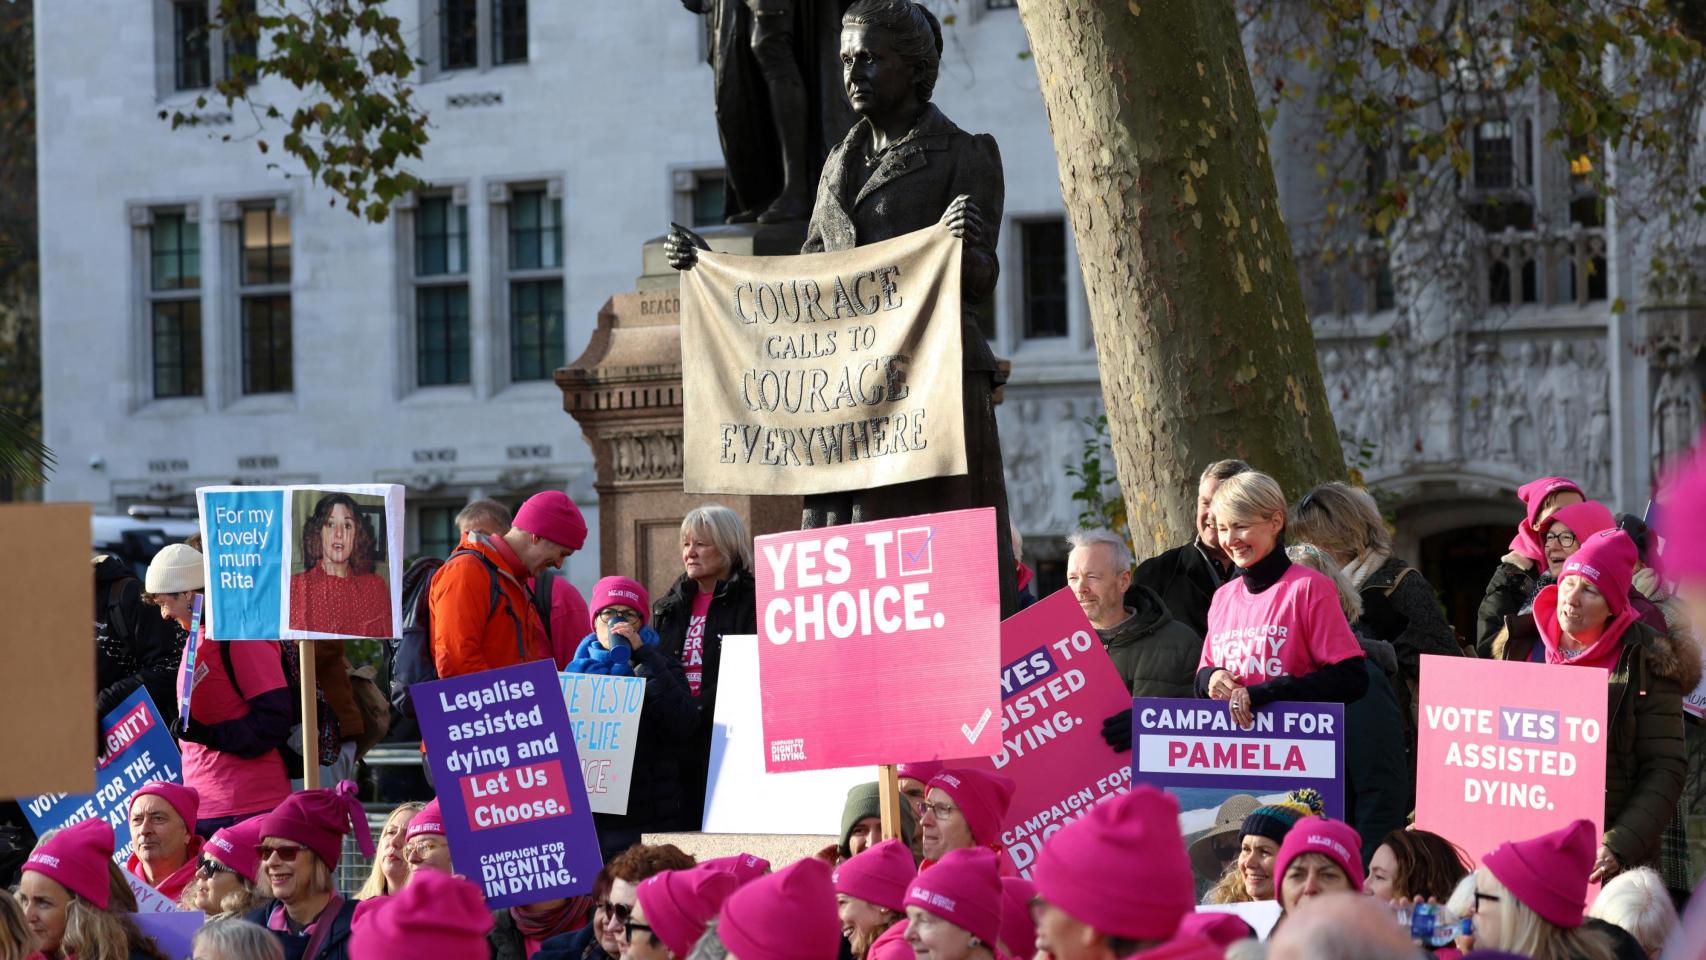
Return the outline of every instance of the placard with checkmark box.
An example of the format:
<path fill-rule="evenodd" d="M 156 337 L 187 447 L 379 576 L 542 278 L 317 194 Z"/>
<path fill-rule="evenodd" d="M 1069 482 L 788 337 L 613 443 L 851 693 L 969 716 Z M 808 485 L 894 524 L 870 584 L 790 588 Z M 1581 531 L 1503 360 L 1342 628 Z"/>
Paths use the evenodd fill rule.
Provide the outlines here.
<path fill-rule="evenodd" d="M 935 533 L 934 527 L 915 527 L 902 529 L 897 532 L 897 543 L 900 555 L 898 566 L 899 574 L 903 576 L 923 575 L 933 573 L 933 554 L 932 549 Z"/>

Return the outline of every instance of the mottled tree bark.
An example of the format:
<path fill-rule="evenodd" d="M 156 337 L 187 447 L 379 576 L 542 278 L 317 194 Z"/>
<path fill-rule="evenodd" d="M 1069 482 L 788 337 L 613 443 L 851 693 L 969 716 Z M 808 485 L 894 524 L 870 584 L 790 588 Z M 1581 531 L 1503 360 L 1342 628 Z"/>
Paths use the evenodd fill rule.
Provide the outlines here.
<path fill-rule="evenodd" d="M 1048 114 L 1089 303 L 1115 457 L 1139 557 L 1191 539 L 1197 475 L 1212 460 L 1236 456 L 1275 476 L 1293 500 L 1315 482 L 1344 478 L 1345 468 L 1317 360 L 1232 4 L 1229 0 L 1019 0 Z"/>

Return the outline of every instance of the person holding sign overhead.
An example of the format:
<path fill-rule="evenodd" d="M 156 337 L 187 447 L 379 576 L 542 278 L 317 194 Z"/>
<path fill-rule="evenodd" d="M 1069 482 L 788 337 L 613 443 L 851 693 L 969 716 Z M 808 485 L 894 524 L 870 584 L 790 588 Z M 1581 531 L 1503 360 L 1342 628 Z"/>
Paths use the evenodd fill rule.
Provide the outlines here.
<path fill-rule="evenodd" d="M 1602 740 L 1606 751 L 1605 830 L 1593 868 L 1593 882 L 1603 882 L 1627 868 L 1651 863 L 1659 853 L 1663 832 L 1674 816 L 1686 773 L 1682 696 L 1696 687 L 1701 679 L 1701 655 L 1697 644 L 1681 644 L 1642 622 L 1628 595 L 1639 552 L 1627 534 L 1618 530 L 1604 530 L 1587 539 L 1563 564 L 1559 582 L 1542 588 L 1535 598 L 1533 617 L 1519 621 L 1493 641 L 1495 658 L 1572 666 L 1598 666 L 1609 671 L 1607 730 Z"/>
<path fill-rule="evenodd" d="M 279 748 L 288 743 L 294 710 L 277 641 L 247 641 L 227 643 L 212 638 L 216 629 L 204 611 L 197 637 L 186 645 L 179 671 L 179 685 L 190 687 L 189 711 L 178 719 L 184 785 L 195 790 L 200 799 L 194 833 L 204 837 L 247 817 L 273 809 L 290 794 L 290 782 Z M 203 554 L 188 545 L 174 543 L 161 550 L 147 569 L 144 600 L 158 605 L 162 618 L 176 620 L 186 631 L 191 627 L 193 599 L 204 591 Z M 237 676 L 227 673 L 227 662 Z"/>
<path fill-rule="evenodd" d="M 1340 606 L 1337 587 L 1326 575 L 1290 561 L 1283 546 L 1288 506 L 1280 485 L 1269 475 L 1252 470 L 1224 480 L 1214 494 L 1212 510 L 1221 544 L 1243 575 L 1218 588 L 1212 602 L 1196 682 L 1197 695 L 1226 701 L 1233 721 L 1249 728 L 1255 708 L 1274 701 L 1353 702 L 1365 695 L 1368 685 L 1363 653 Z"/>

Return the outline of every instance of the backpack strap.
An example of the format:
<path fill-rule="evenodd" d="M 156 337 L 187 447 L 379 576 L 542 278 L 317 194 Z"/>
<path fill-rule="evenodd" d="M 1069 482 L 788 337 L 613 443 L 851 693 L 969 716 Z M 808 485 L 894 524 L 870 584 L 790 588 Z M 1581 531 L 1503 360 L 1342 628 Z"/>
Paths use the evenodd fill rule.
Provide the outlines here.
<path fill-rule="evenodd" d="M 1397 575 L 1388 586 L 1384 588 L 1385 595 L 1389 597 L 1410 573 L 1414 572 L 1414 568 L 1406 565 Z"/>
<path fill-rule="evenodd" d="M 546 567 L 534 578 L 533 605 L 545 630 L 547 641 L 551 640 L 551 609 L 555 580 L 559 575 L 554 568 Z"/>
<path fill-rule="evenodd" d="M 245 701 L 247 699 L 242 690 L 231 654 L 229 642 L 220 642 L 220 653 L 222 661 L 228 680 L 237 694 L 238 698 Z"/>
<path fill-rule="evenodd" d="M 489 577 L 489 604 L 487 621 L 494 615 L 501 600 L 507 616 L 511 619 L 515 629 L 519 660 L 525 662 L 527 658 L 523 623 L 508 596 L 501 588 L 500 577 L 504 575 L 498 568 L 483 552 L 469 548 L 459 548 L 446 559 L 446 566 L 457 556 L 463 554 L 471 555 L 485 567 Z"/>
<path fill-rule="evenodd" d="M 122 601 L 126 586 L 135 579 L 126 577 L 113 581 L 109 586 L 109 593 L 107 605 L 108 627 L 118 639 L 128 640 L 132 631 L 131 626 L 123 615 Z"/>

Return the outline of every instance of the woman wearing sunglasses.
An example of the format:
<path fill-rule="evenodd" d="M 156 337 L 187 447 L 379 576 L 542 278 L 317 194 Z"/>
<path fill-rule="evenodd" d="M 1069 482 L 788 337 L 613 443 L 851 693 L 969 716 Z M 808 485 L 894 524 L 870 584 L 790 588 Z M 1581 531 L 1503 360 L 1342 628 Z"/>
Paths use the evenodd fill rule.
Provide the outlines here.
<path fill-rule="evenodd" d="M 333 789 L 306 790 L 291 795 L 259 823 L 260 842 L 255 849 L 260 869 L 275 897 L 243 918 L 271 929 L 282 944 L 287 960 L 347 960 L 350 930 L 356 917 L 384 899 L 346 901 L 337 891 L 332 879 L 340 858 L 343 838 L 353 830 L 363 855 L 372 858 L 374 846 L 364 811 L 356 796 L 356 783 L 345 780 Z"/>
<path fill-rule="evenodd" d="M 263 883 L 257 886 L 259 863 L 255 852 L 261 841 L 260 818 L 253 818 L 216 832 L 204 845 L 196 865 L 196 880 L 186 888 L 180 904 L 184 909 L 202 912 L 210 919 L 239 917 L 255 909 L 271 898 L 270 888 Z"/>
<path fill-rule="evenodd" d="M 687 870 L 697 865 L 693 857 L 672 844 L 653 845 L 635 844 L 607 862 L 595 880 L 592 893 L 593 907 L 591 923 L 582 929 L 549 938 L 532 956 L 534 960 L 616 960 L 624 951 L 627 924 L 637 901 L 637 887 L 642 881 L 668 870 Z"/>
<path fill-rule="evenodd" d="M 614 576 L 602 578 L 594 587 L 591 604 L 593 630 L 579 645 L 565 672 L 640 677 L 646 681 L 626 814 L 595 813 L 594 820 L 606 861 L 640 841 L 642 833 L 672 829 L 683 818 L 684 806 L 680 767 L 697 734 L 698 715 L 682 664 L 664 650 L 648 621 L 650 605 L 646 589 L 628 577 Z"/>

